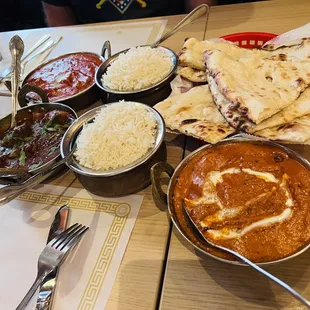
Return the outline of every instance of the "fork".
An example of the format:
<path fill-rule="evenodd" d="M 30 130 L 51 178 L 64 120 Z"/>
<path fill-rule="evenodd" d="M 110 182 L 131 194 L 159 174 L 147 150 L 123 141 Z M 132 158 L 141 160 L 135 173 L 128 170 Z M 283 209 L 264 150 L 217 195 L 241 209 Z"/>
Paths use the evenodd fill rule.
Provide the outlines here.
<path fill-rule="evenodd" d="M 38 269 L 37 276 L 33 284 L 21 302 L 15 310 L 21 310 L 25 308 L 37 290 L 39 286 L 50 273 L 57 267 L 61 265 L 72 248 L 77 244 L 88 229 L 89 228 L 80 224 L 76 223 L 49 242 L 44 249 L 40 255 L 38 261 Z"/>

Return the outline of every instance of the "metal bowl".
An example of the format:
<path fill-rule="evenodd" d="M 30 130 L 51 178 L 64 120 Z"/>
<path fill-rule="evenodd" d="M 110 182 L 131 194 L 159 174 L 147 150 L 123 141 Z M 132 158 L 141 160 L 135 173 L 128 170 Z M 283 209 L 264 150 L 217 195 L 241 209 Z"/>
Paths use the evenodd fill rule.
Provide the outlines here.
<path fill-rule="evenodd" d="M 43 104 L 30 105 L 23 108 L 17 111 L 16 120 L 22 120 L 28 117 L 28 115 L 29 111 L 33 112 L 38 111 L 42 108 L 43 108 L 47 111 L 55 110 L 56 109 L 61 111 L 65 111 L 69 113 L 76 119 L 77 117 L 76 113 L 69 107 L 63 104 L 57 103 L 41 103 Z M 6 131 L 10 128 L 11 124 L 11 120 L 12 114 L 8 114 L 0 120 L 0 134 L 4 133 Z M 34 174 L 38 173 L 40 171 L 44 168 L 59 160 L 62 156 L 59 154 L 51 160 L 43 165 L 37 168 L 30 170 L 29 173 Z"/>
<path fill-rule="evenodd" d="M 28 101 L 27 94 L 31 92 L 35 93 L 41 98 L 43 102 L 49 102 L 45 99 L 48 99 L 44 91 L 38 87 L 34 87 L 34 85 L 28 84 L 27 81 L 28 77 L 35 71 L 49 63 L 54 61 L 65 56 L 80 54 L 91 54 L 97 57 L 104 62 L 105 58 L 101 55 L 95 53 L 89 52 L 73 52 L 67 54 L 61 55 L 49 60 L 44 62 L 27 74 L 27 76 L 23 79 L 22 86 L 21 90 L 19 94 L 19 103 L 21 107 L 26 106 Z M 88 106 L 97 100 L 99 100 L 101 96 L 100 89 L 97 88 L 95 80 L 92 85 L 76 94 L 57 101 L 69 106 L 76 111 L 78 111 Z"/>
<path fill-rule="evenodd" d="M 102 90 L 104 94 L 108 93 L 111 101 L 125 100 L 130 101 L 136 101 L 144 103 L 151 106 L 167 98 L 171 92 L 170 83 L 174 77 L 178 66 L 178 57 L 175 52 L 168 48 L 160 46 L 161 47 L 156 47 L 162 49 L 165 53 L 171 57 L 172 62 L 172 66 L 169 72 L 162 80 L 151 86 L 140 90 L 124 91 L 113 90 L 102 83 L 101 79 L 103 74 L 105 74 L 109 66 L 118 58 L 120 54 L 126 53 L 130 49 L 127 49 L 116 54 L 107 59 L 96 71 L 95 80 L 98 87 Z M 142 46 L 148 46 L 147 44 Z"/>
<path fill-rule="evenodd" d="M 79 164 L 74 158 L 71 162 L 67 164 L 70 169 L 74 171 L 76 175 L 84 187 L 91 192 L 97 195 L 106 196 L 121 196 L 136 192 L 150 184 L 150 168 L 157 162 L 162 161 L 166 161 L 166 147 L 164 143 L 165 125 L 161 115 L 154 109 L 146 105 L 139 103 L 127 103 L 130 104 L 143 105 L 146 109 L 152 113 L 157 123 L 157 134 L 154 146 L 150 151 L 138 160 L 126 166 L 117 169 L 100 171 L 89 169 Z M 107 104 L 91 110 L 82 115 L 78 120 L 71 125 L 63 137 L 60 151 L 63 158 L 69 155 L 72 149 L 74 148 L 77 137 L 83 128 L 84 124 L 92 122 L 100 110 L 109 105 Z"/>
<path fill-rule="evenodd" d="M 152 183 L 155 195 L 161 202 L 167 205 L 170 216 L 175 226 L 184 239 L 194 247 L 197 252 L 197 254 L 203 258 L 210 257 L 223 262 L 236 265 L 247 266 L 245 264 L 235 260 L 230 260 L 216 255 L 207 251 L 206 248 L 212 248 L 203 243 L 200 236 L 190 226 L 186 227 L 189 231 L 186 231 L 180 222 L 174 208 L 174 189 L 177 183 L 179 175 L 188 162 L 201 152 L 208 149 L 221 145 L 235 143 L 249 143 L 253 144 L 274 146 L 286 152 L 289 156 L 291 158 L 295 160 L 301 164 L 310 171 L 310 163 L 297 153 L 290 149 L 277 143 L 269 141 L 242 137 L 233 137 L 222 141 L 215 145 L 204 145 L 193 152 L 180 163 L 175 170 L 167 163 L 158 163 L 153 166 L 151 170 Z M 303 253 L 310 247 L 310 242 L 297 252 L 289 256 L 273 261 L 257 263 L 257 265 L 264 265 L 262 266 L 270 265 L 286 261 Z M 160 181 L 160 175 L 165 172 L 171 177 L 167 191 L 166 195 L 161 188 Z M 214 252 L 218 252 L 215 249 Z"/>

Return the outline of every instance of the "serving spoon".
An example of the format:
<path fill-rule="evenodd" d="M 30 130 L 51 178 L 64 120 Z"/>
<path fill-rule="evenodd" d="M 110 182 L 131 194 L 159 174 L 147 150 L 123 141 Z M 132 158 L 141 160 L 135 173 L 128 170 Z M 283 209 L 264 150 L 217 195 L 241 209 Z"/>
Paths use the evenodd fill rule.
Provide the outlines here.
<path fill-rule="evenodd" d="M 163 42 L 180 30 L 184 27 L 193 22 L 199 18 L 204 16 L 205 15 L 207 16 L 206 25 L 207 27 L 208 18 L 210 9 L 208 5 L 206 4 L 201 4 L 194 9 L 188 14 L 176 25 L 169 31 L 157 40 L 152 44 L 151 45 L 152 48 L 155 48 L 159 46 L 159 44 Z"/>
<path fill-rule="evenodd" d="M 12 56 L 11 70 L 12 72 L 11 80 L 12 88 L 12 109 L 11 128 L 13 128 L 16 124 L 17 105 L 18 101 L 18 94 L 20 78 L 21 68 L 21 58 L 24 52 L 24 44 L 21 38 L 17 35 L 16 35 L 11 38 L 11 39 L 9 43 L 9 49 Z"/>
<path fill-rule="evenodd" d="M 309 309 L 310 309 L 310 302 L 305 298 L 286 283 L 279 279 L 248 259 L 242 255 L 235 251 L 225 247 L 218 245 L 206 238 L 202 232 L 193 220 L 189 213 L 188 209 L 187 209 L 185 204 L 183 200 L 182 202 L 182 206 L 185 212 L 188 221 L 195 231 L 197 231 L 203 239 L 206 242 L 211 246 L 215 248 L 230 254 L 234 256 L 258 272 L 262 274 L 271 280 L 275 283 L 283 288 L 289 292 L 292 296 L 298 300 L 303 304 Z"/>

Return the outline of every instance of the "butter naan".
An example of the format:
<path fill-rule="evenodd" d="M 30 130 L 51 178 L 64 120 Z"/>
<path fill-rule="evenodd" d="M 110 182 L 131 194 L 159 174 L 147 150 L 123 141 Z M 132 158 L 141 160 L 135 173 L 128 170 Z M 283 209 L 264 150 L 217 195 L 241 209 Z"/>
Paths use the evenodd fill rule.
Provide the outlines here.
<path fill-rule="evenodd" d="M 305 144 L 309 144 L 310 136 L 310 114 L 297 118 L 289 122 L 282 125 L 264 129 L 259 131 L 255 132 L 255 135 L 272 140 L 277 140 L 275 141 L 290 143 Z"/>
<path fill-rule="evenodd" d="M 177 130 L 182 133 L 189 135 L 213 144 L 218 142 L 234 132 L 234 129 L 228 124 L 215 105 L 209 89 L 207 85 L 200 86 L 197 86 L 182 94 L 172 96 L 154 106 L 154 108 L 163 116 L 167 127 L 173 130 Z"/>
<path fill-rule="evenodd" d="M 262 49 L 269 50 L 275 50 L 280 48 L 293 46 L 296 45 L 300 45 L 301 42 L 308 39 L 309 38 L 310 30 L 310 23 L 308 23 L 298 28 L 291 30 L 276 37 L 265 43 L 262 47 Z"/>
<path fill-rule="evenodd" d="M 308 87 L 296 100 L 295 102 L 269 118 L 259 124 L 250 130 L 253 133 L 260 131 L 264 129 L 283 125 L 292 121 L 297 118 L 310 114 L 310 88 Z"/>
<path fill-rule="evenodd" d="M 185 42 L 181 51 L 179 54 L 179 61 L 180 65 L 186 67 L 190 67 L 197 70 L 201 70 L 205 71 L 206 69 L 204 57 L 204 53 L 208 50 L 213 49 L 220 50 L 229 53 L 233 50 L 238 50 L 240 54 L 245 55 L 249 52 L 245 49 L 240 49 L 233 43 L 220 38 L 201 41 L 194 38 L 189 38 Z M 265 51 L 261 51 L 261 53 L 270 55 Z"/>
<path fill-rule="evenodd" d="M 188 80 L 192 82 L 199 83 L 203 83 L 207 82 L 207 75 L 205 71 L 206 70 L 200 70 L 194 69 L 190 67 L 178 67 L 177 74 Z"/>
<path fill-rule="evenodd" d="M 218 91 L 217 94 L 211 88 L 211 92 L 216 101 L 219 93 L 225 97 L 227 106 L 220 108 L 227 121 L 236 128 L 242 128 L 244 123 L 243 119 L 255 124 L 258 124 L 293 103 L 310 83 L 310 62 L 305 60 L 299 61 L 285 61 L 261 57 L 260 53 L 254 50 L 252 56 L 248 51 L 246 57 L 238 57 L 241 55 L 227 54 L 223 51 L 215 50 L 206 52 L 206 63 L 209 76 L 213 79 Z"/>

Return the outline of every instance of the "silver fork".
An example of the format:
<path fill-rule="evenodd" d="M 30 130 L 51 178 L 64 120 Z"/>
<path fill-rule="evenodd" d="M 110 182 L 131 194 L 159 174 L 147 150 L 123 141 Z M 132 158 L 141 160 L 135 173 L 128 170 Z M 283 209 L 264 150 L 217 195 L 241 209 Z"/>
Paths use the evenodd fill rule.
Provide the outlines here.
<path fill-rule="evenodd" d="M 49 242 L 44 249 L 40 255 L 38 261 L 38 269 L 37 276 L 33 284 L 21 302 L 15 310 L 21 310 L 25 308 L 36 291 L 41 283 L 44 281 L 45 277 L 49 275 L 54 269 L 62 264 L 65 258 L 72 248 L 77 244 L 88 229 L 89 228 L 80 224 L 76 223 Z"/>

